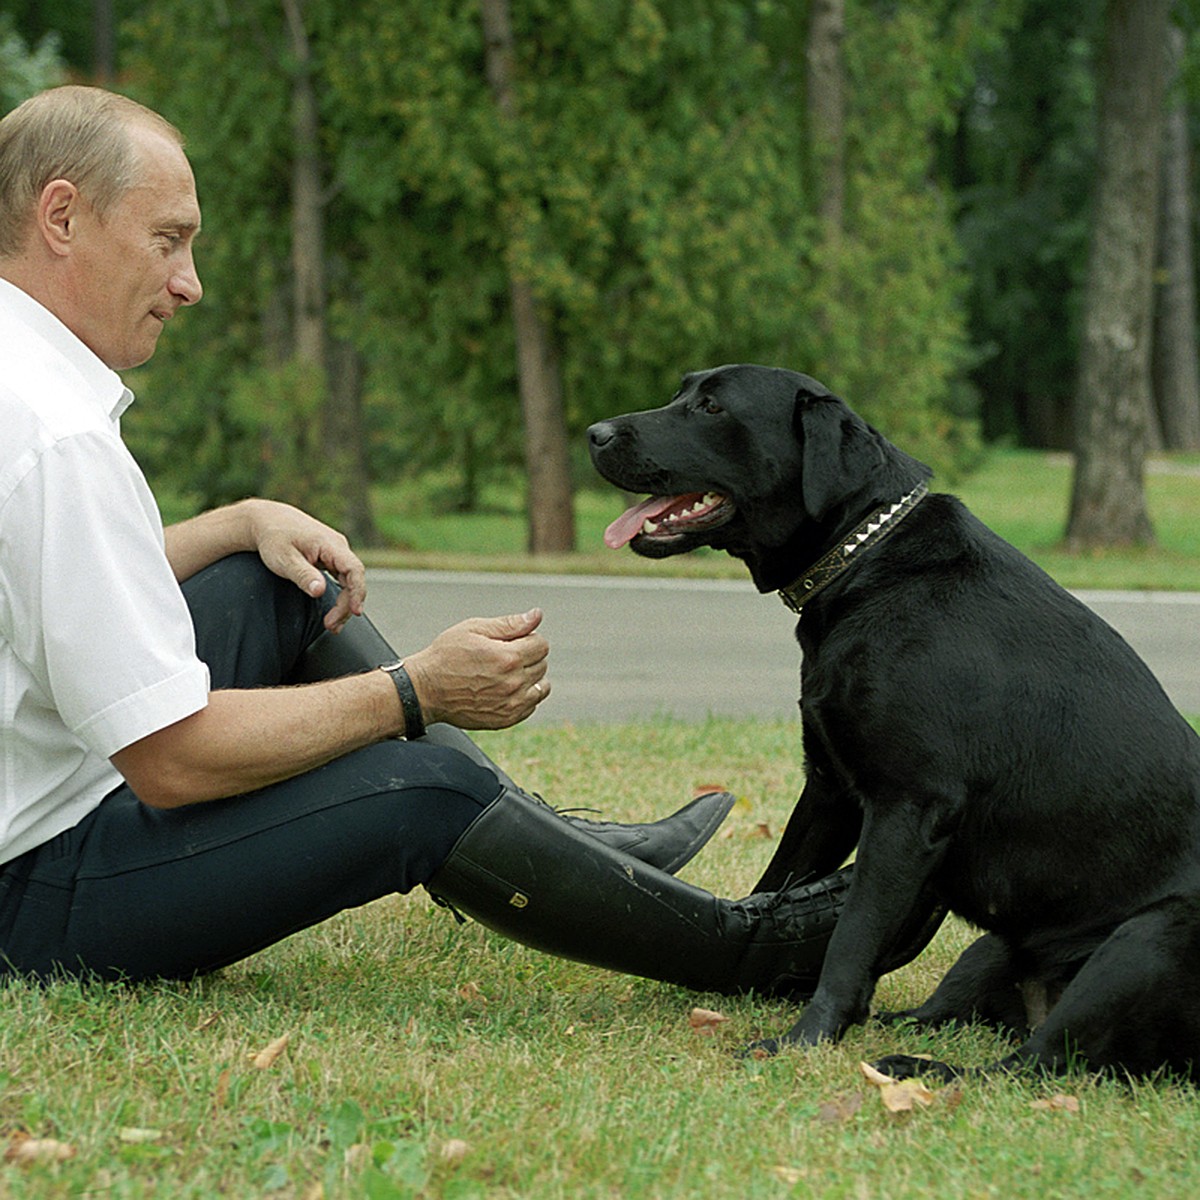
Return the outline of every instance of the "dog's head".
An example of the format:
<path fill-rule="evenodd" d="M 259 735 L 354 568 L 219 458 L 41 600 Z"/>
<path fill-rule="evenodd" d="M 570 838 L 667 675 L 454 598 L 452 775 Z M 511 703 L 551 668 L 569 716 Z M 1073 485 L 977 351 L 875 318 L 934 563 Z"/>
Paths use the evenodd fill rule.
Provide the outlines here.
<path fill-rule="evenodd" d="M 611 548 L 630 544 L 635 553 L 663 558 L 707 544 L 745 559 L 759 588 L 770 591 L 791 581 L 796 571 L 819 556 L 843 529 L 856 523 L 874 506 L 893 501 L 930 473 L 927 467 L 899 451 L 814 378 L 795 372 L 762 366 L 736 365 L 688 374 L 673 399 L 661 408 L 620 416 L 593 425 L 588 432 L 592 461 L 602 476 L 627 492 L 651 492 L 651 498 L 633 507 L 611 524 L 604 539 Z"/>

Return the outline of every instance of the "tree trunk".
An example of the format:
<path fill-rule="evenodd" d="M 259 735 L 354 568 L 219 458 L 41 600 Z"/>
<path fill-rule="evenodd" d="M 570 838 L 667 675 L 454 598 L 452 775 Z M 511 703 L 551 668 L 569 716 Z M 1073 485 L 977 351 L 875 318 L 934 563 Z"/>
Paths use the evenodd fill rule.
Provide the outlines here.
<path fill-rule="evenodd" d="M 844 135 L 845 112 L 842 43 L 844 32 L 844 0 L 810 0 L 808 32 L 806 42 L 806 103 L 809 126 L 810 159 L 816 198 L 816 210 L 828 236 L 836 238 L 843 226 L 845 186 Z"/>
<path fill-rule="evenodd" d="M 1164 100 L 1163 84 L 1168 0 L 1108 0 L 1099 78 L 1099 148 L 1076 396 L 1076 463 L 1067 536 L 1073 549 L 1153 542 L 1154 535 L 1146 507 L 1143 478 L 1150 390 L 1149 370 L 1155 234 Z"/>
<path fill-rule="evenodd" d="M 528 480 L 528 549 L 535 554 L 573 551 L 575 539 L 568 436 L 557 351 L 553 333 L 539 311 L 533 287 L 509 261 L 510 293 L 517 355 L 518 381 L 524 425 L 524 449 Z M 502 121 L 515 122 L 518 117 L 515 89 L 515 59 L 508 0 L 482 0 L 481 9 L 487 80 Z"/>
<path fill-rule="evenodd" d="M 116 43 L 116 32 L 113 0 L 92 0 L 92 30 L 93 38 L 92 55 L 93 73 L 95 81 L 99 86 L 110 87 L 115 77 Z"/>
<path fill-rule="evenodd" d="M 1162 200 L 1160 206 L 1160 240 L 1152 360 L 1152 375 L 1156 411 L 1165 450 L 1200 450 L 1200 366 L 1197 349 L 1193 238 L 1194 215 L 1192 197 L 1190 141 L 1186 106 L 1182 98 L 1173 94 L 1184 49 L 1184 34 L 1177 25 L 1168 26 L 1168 102 L 1162 164 Z"/>
<path fill-rule="evenodd" d="M 340 528 L 353 542 L 376 542 L 377 533 L 372 519 L 361 416 L 361 359 L 349 343 L 331 341 L 328 330 L 325 223 L 319 112 L 313 76 L 312 49 L 304 26 L 304 0 L 282 0 L 293 64 L 291 118 L 293 144 L 291 206 L 293 297 L 293 354 L 311 372 L 321 388 L 318 444 L 320 461 L 312 464 L 308 473 L 321 499 L 322 517 Z"/>
<path fill-rule="evenodd" d="M 341 500 L 341 511 L 338 517 L 339 530 L 355 545 L 378 545 L 381 540 L 374 518 L 369 485 L 370 474 L 366 456 L 366 438 L 363 414 L 363 360 L 357 348 L 349 341 L 336 337 L 330 340 L 329 359 L 332 369 L 322 428 L 327 470 L 333 469 L 332 481 Z"/>
<path fill-rule="evenodd" d="M 293 65 L 291 115 L 293 149 L 291 183 L 291 209 L 294 353 L 301 362 L 326 375 L 326 297 L 324 227 L 319 134 L 319 117 L 312 77 L 311 47 L 303 24 L 303 0 L 282 0 L 290 36 Z"/>
<path fill-rule="evenodd" d="M 528 547 L 531 553 L 565 553 L 574 550 L 575 538 L 569 448 L 558 358 L 553 340 L 538 313 L 534 293 L 529 284 L 514 276 L 510 284 L 517 349 L 521 400 L 525 432 L 525 456 L 528 478 Z"/>

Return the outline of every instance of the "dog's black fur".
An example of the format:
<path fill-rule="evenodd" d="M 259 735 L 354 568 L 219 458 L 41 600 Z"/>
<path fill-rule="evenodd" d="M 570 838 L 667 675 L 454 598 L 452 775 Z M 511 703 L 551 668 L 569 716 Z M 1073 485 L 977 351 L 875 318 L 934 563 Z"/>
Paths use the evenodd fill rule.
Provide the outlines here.
<path fill-rule="evenodd" d="M 866 1017 L 878 974 L 900 931 L 942 902 L 983 931 L 920 1008 L 888 1016 L 930 1025 L 981 1019 L 1027 1039 L 993 1068 L 1062 1071 L 1075 1056 L 1095 1069 L 1144 1075 L 1165 1069 L 1185 1076 L 1200 1059 L 1200 741 L 1134 651 L 1114 631 L 949 495 L 932 494 L 804 605 L 798 626 L 806 784 L 758 891 L 833 871 L 857 845 L 853 883 L 827 953 L 818 988 L 794 1027 L 764 1048 L 836 1038 Z M 929 476 L 928 468 L 898 450 L 817 381 L 787 370 L 741 365 L 690 374 L 667 406 L 600 422 L 588 431 L 593 462 L 605 478 L 630 492 L 720 494 L 726 502 L 632 539 L 638 554 L 663 557 L 711 544 L 744 560 L 761 592 L 786 588 L 870 513 L 892 504 Z M 880 1065 L 895 1076 L 933 1071 L 952 1077 L 959 1068 L 894 1055 Z"/>

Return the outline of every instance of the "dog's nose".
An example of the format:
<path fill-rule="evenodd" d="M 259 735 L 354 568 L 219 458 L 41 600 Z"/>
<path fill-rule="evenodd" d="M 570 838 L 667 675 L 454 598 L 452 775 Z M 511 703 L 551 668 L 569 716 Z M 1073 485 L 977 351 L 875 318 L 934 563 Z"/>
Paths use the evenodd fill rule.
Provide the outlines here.
<path fill-rule="evenodd" d="M 590 445 L 598 449 L 603 447 L 613 440 L 616 435 L 616 429 L 611 421 L 601 421 L 590 426 L 587 432 Z"/>

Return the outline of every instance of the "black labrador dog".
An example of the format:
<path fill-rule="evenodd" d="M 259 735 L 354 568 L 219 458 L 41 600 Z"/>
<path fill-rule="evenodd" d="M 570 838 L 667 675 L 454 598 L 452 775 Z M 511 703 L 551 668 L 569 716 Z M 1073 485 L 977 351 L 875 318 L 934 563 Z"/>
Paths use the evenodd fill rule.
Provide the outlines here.
<path fill-rule="evenodd" d="M 983 930 L 920 1008 L 885 1016 L 928 1025 L 980 1019 L 1026 1039 L 994 1068 L 1062 1071 L 1075 1058 L 1095 1069 L 1146 1075 L 1164 1068 L 1185 1076 L 1200 1059 L 1200 740 L 1123 638 L 947 494 L 927 494 L 928 468 L 896 448 L 816 380 L 790 371 L 740 364 L 687 375 L 669 405 L 596 423 L 589 431 L 591 456 L 601 476 L 625 490 L 653 495 L 611 524 L 605 541 L 656 558 L 710 545 L 743 559 L 760 592 L 777 591 L 798 614 L 806 784 L 757 891 L 834 871 L 857 846 L 853 878 L 813 996 L 795 1026 L 765 1050 L 835 1038 L 867 1017 L 876 980 L 903 930 L 944 905 Z M 878 1064 L 891 1075 L 960 1073 L 946 1064 L 895 1055 Z"/>

